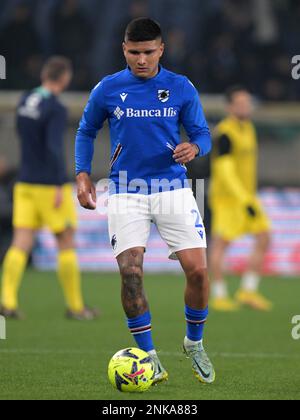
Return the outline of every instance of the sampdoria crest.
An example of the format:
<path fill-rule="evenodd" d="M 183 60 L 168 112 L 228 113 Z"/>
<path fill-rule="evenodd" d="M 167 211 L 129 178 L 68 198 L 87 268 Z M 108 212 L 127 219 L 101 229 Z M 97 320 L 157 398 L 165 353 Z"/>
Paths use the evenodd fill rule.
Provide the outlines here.
<path fill-rule="evenodd" d="M 168 101 L 170 96 L 170 91 L 168 90 L 158 90 L 158 99 L 162 102 L 164 103 Z"/>

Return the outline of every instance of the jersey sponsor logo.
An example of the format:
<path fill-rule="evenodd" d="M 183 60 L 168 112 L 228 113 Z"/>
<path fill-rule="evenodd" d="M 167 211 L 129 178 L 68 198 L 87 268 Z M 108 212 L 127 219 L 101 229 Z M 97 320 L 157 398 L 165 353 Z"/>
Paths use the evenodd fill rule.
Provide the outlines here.
<path fill-rule="evenodd" d="M 164 103 L 168 101 L 170 96 L 170 91 L 168 90 L 158 90 L 158 99 L 162 102 Z"/>
<path fill-rule="evenodd" d="M 115 116 L 119 121 L 125 114 L 126 118 L 173 118 L 177 117 L 178 113 L 177 109 L 173 108 L 173 107 L 158 109 L 141 109 L 127 108 L 123 111 L 119 106 L 114 110 L 114 114 Z"/>
<path fill-rule="evenodd" d="M 121 94 L 120 95 L 120 96 L 123 102 L 124 103 L 128 95 L 129 94 L 123 93 Z"/>
<path fill-rule="evenodd" d="M 145 109 L 139 110 L 141 109 L 127 108 L 126 111 L 126 117 L 129 118 L 153 118 L 172 117 L 176 117 L 177 115 L 177 110 L 172 107 L 168 108 L 158 109 Z"/>
<path fill-rule="evenodd" d="M 160 109 L 142 109 L 126 108 L 125 113 L 119 106 L 115 109 L 114 114 L 115 116 L 119 121 L 125 114 L 126 118 L 173 118 L 177 116 L 178 115 L 178 111 L 174 108 L 172 107 Z"/>
<path fill-rule="evenodd" d="M 121 119 L 124 114 L 124 113 L 121 109 L 120 107 L 117 107 L 114 112 L 114 114 L 117 118 L 119 120 Z"/>

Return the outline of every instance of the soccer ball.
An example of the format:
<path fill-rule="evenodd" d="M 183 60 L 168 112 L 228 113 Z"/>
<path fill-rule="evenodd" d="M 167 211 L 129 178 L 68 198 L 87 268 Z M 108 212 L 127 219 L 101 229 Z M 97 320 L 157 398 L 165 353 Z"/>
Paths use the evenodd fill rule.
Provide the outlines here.
<path fill-rule="evenodd" d="M 129 348 L 118 351 L 110 360 L 108 368 L 108 376 L 113 387 L 122 392 L 144 392 L 152 385 L 154 377 L 154 367 L 153 362 L 149 354 L 142 350 L 137 348 Z"/>

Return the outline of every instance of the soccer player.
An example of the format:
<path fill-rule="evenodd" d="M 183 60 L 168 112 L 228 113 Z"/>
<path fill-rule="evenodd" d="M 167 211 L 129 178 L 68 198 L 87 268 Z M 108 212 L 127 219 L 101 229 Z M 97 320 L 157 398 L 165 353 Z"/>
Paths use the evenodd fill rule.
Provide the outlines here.
<path fill-rule="evenodd" d="M 204 115 L 197 90 L 187 78 L 164 69 L 159 63 L 164 51 L 161 29 L 158 23 L 145 17 L 131 21 L 126 30 L 123 50 L 128 66 L 125 70 L 105 78 L 94 88 L 84 112 L 76 138 L 76 165 L 78 196 L 81 206 L 90 209 L 96 209 L 96 195 L 94 186 L 90 178 L 94 139 L 106 119 L 109 123 L 111 139 L 111 154 L 110 193 L 108 205 L 108 215 L 109 233 L 114 254 L 118 262 L 122 283 L 122 301 L 129 329 L 139 347 L 150 354 L 155 364 L 155 383 L 166 380 L 168 376 L 156 353 L 151 330 L 151 315 L 143 284 L 143 260 L 149 234 L 151 222 L 155 223 L 161 236 L 168 245 L 170 257 L 178 257 L 186 276 L 185 311 L 187 331 L 184 341 L 184 351 L 191 359 L 194 372 L 199 380 L 206 383 L 213 383 L 216 374 L 203 348 L 203 328 L 208 315 L 208 302 L 209 286 L 207 268 L 205 231 L 196 202 L 187 182 L 185 163 L 210 152 L 211 146 L 211 137 Z M 180 144 L 180 124 L 182 123 L 191 141 Z M 185 204 L 186 210 L 181 212 L 175 207 L 179 204 Z"/>
<path fill-rule="evenodd" d="M 0 313 L 6 317 L 20 318 L 20 312 L 18 308 L 18 292 L 29 254 L 32 249 L 36 231 L 45 225 L 52 231 L 56 238 L 59 251 L 58 258 L 58 274 L 63 290 L 67 308 L 67 317 L 75 319 L 94 319 L 96 312 L 84 306 L 81 292 L 79 268 L 75 251 L 74 236 L 74 230 L 76 226 L 76 214 L 71 185 L 67 184 L 64 159 L 63 136 L 67 121 L 66 108 L 58 101 L 58 95 L 69 85 L 72 75 L 72 68 L 68 59 L 57 56 L 49 59 L 45 64 L 41 73 L 42 85 L 24 95 L 21 100 L 17 110 L 17 128 L 21 145 L 21 167 L 18 181 L 14 189 L 13 225 L 14 229 L 13 242 L 4 259 L 2 281 L 1 306 Z"/>
<path fill-rule="evenodd" d="M 250 119 L 252 114 L 252 98 L 248 91 L 242 87 L 238 86 L 228 89 L 227 96 L 229 114 L 216 128 L 214 146 L 212 157 L 210 195 L 210 204 L 212 212 L 212 241 L 210 253 L 210 266 L 213 281 L 211 306 L 216 310 L 227 311 L 236 311 L 241 303 L 258 310 L 267 311 L 271 309 L 272 304 L 258 292 L 261 271 L 265 255 L 270 245 L 270 223 L 257 196 L 256 186 L 257 180 L 256 172 L 257 156 L 257 140 L 254 126 Z M 225 253 L 230 243 L 245 234 L 255 235 L 255 245 L 246 270 L 243 276 L 240 289 L 235 296 L 235 301 L 229 298 L 226 284 L 224 278 L 223 266 Z"/>

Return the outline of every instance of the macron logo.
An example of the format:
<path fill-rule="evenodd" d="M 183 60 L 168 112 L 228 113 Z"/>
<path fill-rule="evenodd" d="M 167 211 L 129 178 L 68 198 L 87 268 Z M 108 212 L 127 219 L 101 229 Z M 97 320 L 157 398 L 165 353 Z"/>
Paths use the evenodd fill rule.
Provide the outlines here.
<path fill-rule="evenodd" d="M 123 102 L 124 103 L 128 95 L 129 94 L 123 93 L 121 94 L 120 95 L 120 96 Z"/>

